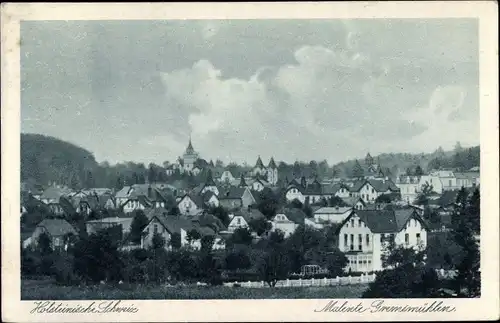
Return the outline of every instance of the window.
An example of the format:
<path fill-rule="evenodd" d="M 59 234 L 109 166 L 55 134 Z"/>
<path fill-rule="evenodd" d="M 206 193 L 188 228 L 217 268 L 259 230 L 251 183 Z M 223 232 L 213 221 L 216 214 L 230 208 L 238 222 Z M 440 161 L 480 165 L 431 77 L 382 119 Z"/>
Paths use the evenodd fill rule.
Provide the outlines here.
<path fill-rule="evenodd" d="M 154 224 L 154 234 L 158 233 L 158 225 L 156 224 Z"/>
<path fill-rule="evenodd" d="M 368 260 L 368 264 L 371 264 L 371 260 Z"/>
<path fill-rule="evenodd" d="M 351 251 L 354 250 L 354 234 L 351 234 L 350 237 L 350 249 Z"/>
<path fill-rule="evenodd" d="M 372 193 L 375 193 L 374 189 L 372 187 Z"/>
<path fill-rule="evenodd" d="M 382 234 L 380 236 L 380 241 L 381 243 L 384 242 L 385 236 L 386 235 Z"/>
<path fill-rule="evenodd" d="M 361 227 L 362 227 L 362 223 L 360 219 L 358 219 L 358 226 Z"/>
<path fill-rule="evenodd" d="M 408 246 L 409 242 L 409 235 L 407 232 L 405 235 L 405 244 L 407 244 Z"/>
<path fill-rule="evenodd" d="M 344 246 L 347 247 L 348 243 L 348 234 L 344 234 Z"/>
<path fill-rule="evenodd" d="M 354 227 L 355 221 L 354 219 L 351 219 L 351 226 Z"/>
<path fill-rule="evenodd" d="M 369 246 L 370 244 L 370 235 L 368 234 L 366 234 L 366 246 Z"/>
<path fill-rule="evenodd" d="M 358 250 L 361 251 L 362 251 L 362 234 L 359 234 L 358 237 Z"/>
<path fill-rule="evenodd" d="M 420 233 L 416 233 L 416 236 L 417 244 L 421 242 L 421 238 Z"/>
<path fill-rule="evenodd" d="M 236 221 L 238 226 L 239 225 L 241 224 L 241 219 L 239 218 L 235 219 L 238 221 Z"/>

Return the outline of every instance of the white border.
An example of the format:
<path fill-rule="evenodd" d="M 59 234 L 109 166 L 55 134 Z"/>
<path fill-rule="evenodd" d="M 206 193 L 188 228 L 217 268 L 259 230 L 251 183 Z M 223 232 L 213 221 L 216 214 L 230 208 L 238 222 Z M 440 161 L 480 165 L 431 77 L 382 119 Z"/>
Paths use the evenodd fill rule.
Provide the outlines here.
<path fill-rule="evenodd" d="M 51 322 L 108 321 L 150 321 L 310 321 L 455 320 L 499 319 L 499 235 L 498 110 L 498 26 L 496 1 L 444 1 L 440 2 L 386 2 L 288 3 L 230 3 L 124 4 L 6 4 L 2 4 L 1 46 L 2 108 L 1 114 L 2 188 L 1 193 L 2 203 L 2 320 L 19 322 L 38 321 Z M 20 149 L 20 75 L 19 20 L 71 20 L 223 19 L 261 19 L 266 18 L 287 19 L 336 18 L 432 18 L 454 17 L 478 17 L 480 26 L 480 90 L 481 186 L 482 228 L 481 239 L 482 297 L 478 299 L 445 300 L 447 305 L 455 305 L 456 311 L 452 313 L 428 313 L 424 314 L 406 313 L 384 314 L 318 313 L 313 310 L 325 306 L 326 300 L 239 300 L 195 301 L 126 301 L 128 305 L 133 304 L 141 310 L 136 314 L 42 314 L 32 315 L 33 302 L 20 301 L 19 197 Z M 392 305 L 421 305 L 432 300 L 403 299 L 397 300 L 386 300 Z M 372 300 L 351 300 L 353 304 L 361 302 L 368 307 Z M 90 300 L 66 303 L 90 304 Z"/>

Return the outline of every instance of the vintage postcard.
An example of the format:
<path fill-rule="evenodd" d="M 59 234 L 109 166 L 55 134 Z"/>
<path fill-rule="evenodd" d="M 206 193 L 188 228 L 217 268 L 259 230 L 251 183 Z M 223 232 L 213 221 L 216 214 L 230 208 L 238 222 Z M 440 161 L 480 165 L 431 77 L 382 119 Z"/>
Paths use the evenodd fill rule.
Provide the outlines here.
<path fill-rule="evenodd" d="M 131 4 L 2 4 L 2 320 L 8 322 L 345 321 L 478 320 L 499 319 L 498 24 L 496 2 L 398 2 Z"/>

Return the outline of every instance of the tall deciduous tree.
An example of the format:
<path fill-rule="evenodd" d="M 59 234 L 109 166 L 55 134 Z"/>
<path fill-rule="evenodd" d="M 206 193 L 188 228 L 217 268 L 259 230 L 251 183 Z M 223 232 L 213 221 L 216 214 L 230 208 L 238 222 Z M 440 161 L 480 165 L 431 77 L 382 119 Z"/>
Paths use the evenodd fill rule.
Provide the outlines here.
<path fill-rule="evenodd" d="M 136 244 L 140 243 L 142 235 L 143 230 L 149 222 L 148 218 L 147 217 L 142 210 L 137 210 L 133 219 L 131 224 L 130 237 L 131 241 Z"/>

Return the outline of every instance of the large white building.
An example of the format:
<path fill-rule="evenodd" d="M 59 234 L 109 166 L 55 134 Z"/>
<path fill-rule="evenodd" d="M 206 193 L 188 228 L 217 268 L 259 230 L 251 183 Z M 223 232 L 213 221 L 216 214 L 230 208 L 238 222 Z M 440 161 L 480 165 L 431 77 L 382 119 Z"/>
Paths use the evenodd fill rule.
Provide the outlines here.
<path fill-rule="evenodd" d="M 345 271 L 362 272 L 367 272 L 383 270 L 382 256 L 386 249 L 388 242 L 392 239 L 396 245 L 402 245 L 408 247 L 420 247 L 425 248 L 427 241 L 427 228 L 424 222 L 415 209 L 411 208 L 397 210 L 355 210 L 345 219 L 340 228 L 338 237 L 339 249 L 345 253 L 349 261 Z"/>

